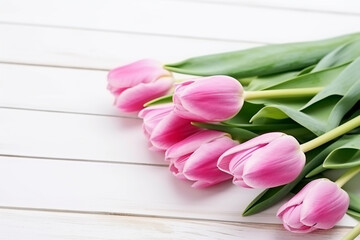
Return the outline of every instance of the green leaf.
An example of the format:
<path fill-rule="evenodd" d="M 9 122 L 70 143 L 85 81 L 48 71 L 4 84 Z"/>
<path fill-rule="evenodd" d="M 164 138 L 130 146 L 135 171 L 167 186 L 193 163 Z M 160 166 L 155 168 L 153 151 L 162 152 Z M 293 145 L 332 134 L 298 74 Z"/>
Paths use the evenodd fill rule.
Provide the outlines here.
<path fill-rule="evenodd" d="M 348 192 L 349 198 L 350 198 L 350 202 L 349 209 L 350 209 L 359 213 L 360 213 L 360 196 L 354 193 L 350 192 Z"/>
<path fill-rule="evenodd" d="M 332 77 L 330 84 L 308 102 L 304 99 L 296 104 L 295 105 L 291 103 L 271 104 L 265 100 L 263 102 L 266 106 L 253 116 L 252 121 L 256 121 L 261 118 L 284 119 L 288 117 L 305 127 L 317 135 L 320 135 L 338 126 L 343 118 L 355 105 L 360 99 L 360 57 L 352 63 L 340 66 L 332 69 L 318 72 L 312 74 L 327 73 Z M 281 84 L 281 88 L 283 88 L 285 84 L 287 88 L 295 83 L 298 88 L 300 82 L 288 81 Z M 311 75 L 311 74 L 307 74 L 302 77 Z M 333 70 L 343 70 L 340 72 Z"/>
<path fill-rule="evenodd" d="M 360 40 L 355 40 L 355 41 L 345 44 L 337 48 L 328 54 L 322 59 L 320 61 L 314 68 L 311 72 L 314 72 L 325 69 L 331 67 L 338 66 L 352 61 L 360 56 Z"/>
<path fill-rule="evenodd" d="M 350 203 L 349 208 L 347 212 L 349 215 L 355 218 L 360 221 L 360 197 L 359 195 L 348 191 L 347 193 L 348 193 L 350 199 Z"/>
<path fill-rule="evenodd" d="M 267 76 L 257 77 L 252 80 L 249 85 L 245 87 L 245 90 L 250 91 L 257 91 L 267 89 L 288 89 L 293 88 L 316 87 L 323 87 L 335 79 L 341 72 L 350 62 L 338 62 L 338 64 L 334 64 L 330 65 L 326 68 L 320 68 L 315 71 L 313 70 L 314 66 L 310 66 L 306 68 L 299 72 L 297 71 L 288 72 L 277 74 Z"/>
<path fill-rule="evenodd" d="M 292 182 L 286 185 L 268 189 L 265 190 L 252 201 L 243 212 L 243 215 L 246 216 L 252 215 L 262 211 L 270 207 L 278 202 L 282 199 L 296 187 L 308 173 L 317 167 L 321 165 L 329 153 L 342 146 L 349 140 L 349 136 L 345 136 L 335 141 L 331 144 L 327 144 L 310 152 L 306 153 L 307 162 L 303 170 L 299 176 Z"/>
<path fill-rule="evenodd" d="M 341 96 L 341 97 L 332 110 L 326 122 L 327 126 L 326 130 L 330 130 L 338 125 L 343 117 L 360 99 L 360 80 L 360 58 L 358 58 L 345 68 L 343 72 L 333 81 L 314 97 L 300 110 L 304 110 L 315 103 L 328 98 L 332 96 Z"/>
<path fill-rule="evenodd" d="M 305 68 L 298 73 L 297 75 L 299 76 L 310 73 L 314 69 L 316 65 L 312 65 L 308 67 L 306 68 Z"/>
<path fill-rule="evenodd" d="M 275 132 L 273 131 L 279 132 L 279 131 L 293 136 L 301 143 L 311 140 L 316 136 L 311 132 L 295 123 L 279 123 L 277 124 L 273 123 L 267 124 L 269 123 L 253 124 L 232 124 L 224 123 L 220 124 L 202 123 L 194 123 L 195 125 L 203 128 L 224 131 L 226 132 L 235 131 L 236 128 L 246 130 L 256 134 L 263 134 L 269 132 Z"/>
<path fill-rule="evenodd" d="M 251 121 L 255 123 L 264 119 L 264 118 L 277 119 L 283 119 L 290 118 L 301 125 L 308 129 L 315 134 L 319 136 L 325 133 L 327 127 L 326 123 L 329 116 L 334 106 L 338 100 L 337 98 L 332 98 L 325 101 L 320 101 L 304 111 L 299 111 L 302 106 L 306 104 L 307 100 L 306 99 L 294 100 L 295 99 L 290 100 L 286 103 L 276 104 L 270 104 L 261 109 L 261 110 L 252 117 Z"/>
<path fill-rule="evenodd" d="M 328 85 L 336 79 L 341 73 L 350 63 L 347 63 L 342 65 L 330 68 L 315 72 L 312 72 L 291 78 L 270 86 L 264 89 L 288 89 L 297 88 L 320 87 L 324 87 Z"/>
<path fill-rule="evenodd" d="M 220 131 L 228 133 L 231 135 L 232 139 L 237 140 L 240 142 L 244 142 L 249 140 L 259 135 L 251 131 L 241 128 L 235 128 L 230 126 L 215 124 L 206 123 L 196 122 L 191 123 L 195 126 L 201 127 L 202 128 Z"/>
<path fill-rule="evenodd" d="M 222 123 L 229 127 L 240 128 L 247 129 L 247 130 L 264 132 L 273 131 L 277 131 L 289 129 L 294 129 L 299 127 L 299 125 L 297 124 L 292 123 L 286 124 L 243 124 L 229 123 L 226 122 Z"/>
<path fill-rule="evenodd" d="M 261 90 L 272 87 L 272 86 L 277 85 L 287 80 L 292 79 L 297 76 L 298 76 L 299 72 L 297 71 L 290 71 L 292 72 L 288 72 L 259 77 L 252 79 L 249 85 L 243 88 L 247 91 L 256 91 Z"/>
<path fill-rule="evenodd" d="M 349 135 L 345 135 L 336 142 L 337 147 L 334 148 L 325 159 L 323 164 L 315 168 L 306 175 L 306 178 L 312 177 L 328 169 L 333 169 L 348 168 L 359 165 L 360 163 L 359 149 L 360 149 L 360 134 L 351 134 Z"/>
<path fill-rule="evenodd" d="M 326 170 L 328 170 L 321 165 L 319 165 L 319 166 L 315 168 L 306 175 L 305 178 L 310 178 L 315 176 L 321 173 Z"/>
<path fill-rule="evenodd" d="M 329 117 L 328 116 L 327 125 L 327 131 L 328 131 L 338 126 L 343 118 L 352 108 L 360 99 L 360 81 L 359 81 L 352 86 L 343 96 L 337 103 L 332 110 Z"/>
<path fill-rule="evenodd" d="M 261 76 L 302 69 L 316 63 L 327 54 L 336 48 L 346 43 L 360 38 L 360 33 L 347 35 L 319 41 L 279 44 L 275 44 L 243 50 L 216 54 L 191 58 L 177 63 L 164 65 L 164 67 L 169 70 L 175 72 L 201 76 L 222 75 L 228 75 L 237 78 L 243 78 L 255 76 Z"/>
<path fill-rule="evenodd" d="M 309 106 L 329 96 L 334 95 L 338 95 L 342 96 L 346 94 L 353 85 L 359 80 L 360 70 L 360 58 L 359 58 L 354 61 L 348 65 L 344 65 L 347 67 L 339 74 L 338 75 L 335 80 L 330 82 L 324 89 L 315 96 L 303 107 L 304 109 Z"/>
<path fill-rule="evenodd" d="M 358 220 L 359 222 L 360 220 L 360 212 L 355 211 L 348 209 L 347 212 L 348 215 Z"/>
<path fill-rule="evenodd" d="M 349 168 L 352 167 L 360 165 L 360 134 L 356 134 L 352 135 L 348 135 L 343 137 L 344 141 L 346 141 L 346 143 L 340 147 L 335 149 L 331 152 L 329 154 L 325 160 L 324 159 L 323 167 L 329 169 Z"/>
<path fill-rule="evenodd" d="M 174 96 L 170 95 L 165 95 L 167 96 L 163 96 L 152 100 L 144 104 L 144 107 L 147 107 L 156 105 L 160 104 L 171 103 L 172 101 L 172 97 Z"/>
<path fill-rule="evenodd" d="M 247 124 L 255 113 L 259 111 L 264 105 L 262 104 L 257 104 L 248 102 L 244 102 L 244 103 L 240 111 L 237 115 L 230 119 L 224 122 L 226 124 Z"/>
<path fill-rule="evenodd" d="M 304 73 L 300 76 L 298 72 L 292 72 L 284 73 L 268 76 L 260 77 L 253 79 L 251 83 L 244 89 L 250 91 L 278 89 L 306 88 L 311 87 L 324 87 L 336 79 L 336 78 L 346 67 L 349 63 L 315 72 Z"/>

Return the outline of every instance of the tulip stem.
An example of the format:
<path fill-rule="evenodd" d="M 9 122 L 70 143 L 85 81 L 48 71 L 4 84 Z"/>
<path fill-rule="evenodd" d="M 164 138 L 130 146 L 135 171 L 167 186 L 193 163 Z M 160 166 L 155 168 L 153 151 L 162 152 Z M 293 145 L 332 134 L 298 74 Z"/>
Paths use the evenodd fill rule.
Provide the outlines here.
<path fill-rule="evenodd" d="M 360 166 L 357 166 L 350 169 L 346 172 L 339 178 L 334 182 L 340 187 L 342 187 L 344 185 L 355 176 L 360 172 Z"/>
<path fill-rule="evenodd" d="M 352 240 L 356 238 L 360 233 L 360 223 L 357 225 L 349 232 L 341 239 L 343 240 Z"/>
<path fill-rule="evenodd" d="M 315 87 L 313 88 L 306 88 L 286 89 L 272 90 L 252 91 L 245 91 L 244 95 L 244 99 L 247 100 L 263 99 L 278 98 L 287 98 L 306 97 L 310 97 L 315 95 L 323 89 L 322 87 Z"/>
<path fill-rule="evenodd" d="M 360 115 L 343 124 L 318 137 L 311 140 L 301 145 L 301 149 L 304 153 L 314 149 L 336 138 L 341 136 L 354 129 L 360 126 Z"/>

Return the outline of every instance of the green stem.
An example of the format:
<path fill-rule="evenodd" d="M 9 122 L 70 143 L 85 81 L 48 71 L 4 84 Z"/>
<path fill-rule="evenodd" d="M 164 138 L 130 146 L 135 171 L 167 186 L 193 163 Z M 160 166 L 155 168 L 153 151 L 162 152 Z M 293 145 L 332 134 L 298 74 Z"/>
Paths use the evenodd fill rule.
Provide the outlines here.
<path fill-rule="evenodd" d="M 354 129 L 360 126 L 360 115 L 343 124 L 318 137 L 301 145 L 301 148 L 303 152 L 307 152 L 316 148 L 336 138 L 341 136 Z"/>
<path fill-rule="evenodd" d="M 334 182 L 340 187 L 341 187 L 345 184 L 360 172 L 360 166 L 356 166 L 358 167 L 354 167 L 349 170 L 343 174 L 340 178 L 339 178 Z"/>
<path fill-rule="evenodd" d="M 357 225 L 349 232 L 341 239 L 343 240 L 352 240 L 356 238 L 360 233 L 360 223 Z"/>
<path fill-rule="evenodd" d="M 157 98 L 145 103 L 144 106 L 144 107 L 148 107 L 154 105 L 166 103 L 172 102 L 172 97 L 174 96 L 170 95 L 165 95 L 167 96 L 164 96 Z"/>
<path fill-rule="evenodd" d="M 272 90 L 252 91 L 245 91 L 244 96 L 244 100 L 264 99 L 264 98 L 268 99 L 273 98 L 285 98 L 306 97 L 310 97 L 315 95 L 323 89 L 322 87 L 316 87 L 312 88 L 307 88 L 287 89 Z"/>

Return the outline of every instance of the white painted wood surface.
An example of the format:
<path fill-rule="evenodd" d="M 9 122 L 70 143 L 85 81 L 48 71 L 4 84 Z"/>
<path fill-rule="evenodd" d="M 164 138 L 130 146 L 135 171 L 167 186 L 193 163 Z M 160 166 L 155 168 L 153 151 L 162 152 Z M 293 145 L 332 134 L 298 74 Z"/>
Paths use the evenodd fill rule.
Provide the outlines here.
<path fill-rule="evenodd" d="M 142 0 L 44 1 L 0 0 L 0 219 L 0 239 L 228 239 L 302 239 L 304 236 L 285 232 L 275 216 L 276 206 L 258 215 L 245 218 L 241 216 L 242 210 L 259 191 L 242 189 L 227 183 L 204 190 L 192 190 L 189 183 L 176 180 L 169 172 L 161 154 L 149 152 L 141 130 L 141 121 L 135 116 L 120 114 L 112 106 L 112 96 L 105 90 L 107 69 L 144 57 L 156 58 L 164 62 L 176 61 L 191 56 L 246 48 L 268 43 L 319 39 L 360 30 L 360 10 L 358 1 L 321 1 L 205 0 Z M 347 215 L 334 230 L 320 231 L 305 236 L 309 239 L 338 239 L 356 223 Z"/>
<path fill-rule="evenodd" d="M 2 34 L 0 41 L 0 62 L 22 63 L 71 67 L 99 69 L 110 69 L 116 66 L 140 59 L 146 57 L 158 59 L 164 62 L 168 62 L 177 61 L 192 56 L 247 48 L 260 45 L 258 44 L 238 41 L 212 40 L 193 38 L 183 38 L 167 36 L 120 32 L 83 30 L 71 28 L 47 27 L 41 27 L 37 25 L 10 24 L 0 23 L 0 31 L 8 34 Z"/>
<path fill-rule="evenodd" d="M 205 39 L 232 40 L 243 40 L 255 42 L 270 42 L 301 41 L 311 39 L 324 38 L 338 34 L 352 33 L 360 21 L 360 15 L 344 15 L 324 14 L 306 11 L 302 12 L 271 8 L 256 8 L 240 5 L 216 4 L 205 2 L 189 1 L 185 2 L 164 0 L 124 0 L 120 2 L 116 0 L 94 0 L 90 1 L 84 0 L 70 1 L 72 0 L 59 1 L 35 0 L 31 1 L 11 0 L 4 0 L 0 9 L 0 21 L 62 27 L 73 27 L 81 29 L 103 30 L 116 32 L 117 31 L 172 36 L 193 37 Z M 34 5 L 42 7 L 33 8 Z M 289 27 L 293 30 L 289 33 Z"/>
<path fill-rule="evenodd" d="M 255 223 L 232 223 L 216 221 L 202 221 L 186 219 L 162 218 L 153 217 L 131 216 L 111 215 L 99 213 L 88 213 L 41 211 L 25 211 L 22 209 L 0 209 L 0 238 L 10 240 L 28 239 L 45 240 L 53 239 L 54 240 L 86 240 L 90 239 L 99 240 L 128 239 L 161 239 L 166 240 L 171 239 L 180 240 L 184 239 L 195 240 L 224 240 L 239 239 L 256 240 L 260 239 L 293 240 L 299 240 L 304 239 L 303 235 L 285 232 L 280 225 Z M 336 227 L 328 231 L 318 231 L 305 236 L 309 240 L 339 240 L 349 229 Z"/>

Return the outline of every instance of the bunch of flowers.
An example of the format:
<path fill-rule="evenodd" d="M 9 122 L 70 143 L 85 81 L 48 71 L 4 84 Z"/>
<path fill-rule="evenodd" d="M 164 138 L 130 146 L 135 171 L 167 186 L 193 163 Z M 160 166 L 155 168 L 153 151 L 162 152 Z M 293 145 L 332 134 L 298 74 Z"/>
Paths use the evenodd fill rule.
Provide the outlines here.
<path fill-rule="evenodd" d="M 170 170 L 176 178 L 192 182 L 192 187 L 199 188 L 209 187 L 230 179 L 238 187 L 265 189 L 245 210 L 243 216 L 255 214 L 273 205 L 291 193 L 297 194 L 279 209 L 277 215 L 283 222 L 285 229 L 294 232 L 305 233 L 320 229 L 331 229 L 346 213 L 360 220 L 359 197 L 342 189 L 343 185 L 360 171 L 360 33 L 325 40 L 308 42 L 272 45 L 237 51 L 191 58 L 178 63 L 165 65 L 150 59 L 142 60 L 111 70 L 108 75 L 108 88 L 115 97 L 115 107 L 124 112 L 138 112 L 138 116 L 143 119 L 143 129 L 151 150 L 163 152 Z M 327 172 L 346 168 L 350 169 L 334 182 L 324 177 Z M 352 239 L 359 234 L 360 230 L 357 226 L 345 239 Z M 187 80 L 175 79 L 180 74 L 186 74 Z"/>

